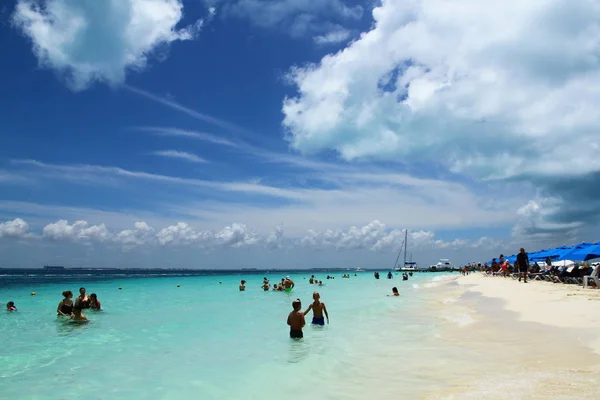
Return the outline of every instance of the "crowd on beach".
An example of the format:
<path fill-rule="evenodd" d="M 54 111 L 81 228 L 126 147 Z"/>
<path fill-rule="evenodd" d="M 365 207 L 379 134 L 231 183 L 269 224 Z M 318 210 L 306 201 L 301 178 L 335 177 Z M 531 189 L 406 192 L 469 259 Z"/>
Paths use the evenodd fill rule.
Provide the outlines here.
<path fill-rule="evenodd" d="M 543 261 L 530 262 L 528 255 L 524 248 L 520 249 L 513 264 L 502 254 L 497 258 L 493 258 L 490 264 L 477 264 L 477 269 L 486 276 L 493 276 L 510 277 L 521 282 L 527 283 L 530 280 L 538 280 L 559 283 L 572 283 L 581 285 L 586 283 L 586 277 L 589 277 L 596 281 L 600 268 L 597 264 L 579 263 L 571 262 L 567 263 L 553 262 L 550 256 Z"/>

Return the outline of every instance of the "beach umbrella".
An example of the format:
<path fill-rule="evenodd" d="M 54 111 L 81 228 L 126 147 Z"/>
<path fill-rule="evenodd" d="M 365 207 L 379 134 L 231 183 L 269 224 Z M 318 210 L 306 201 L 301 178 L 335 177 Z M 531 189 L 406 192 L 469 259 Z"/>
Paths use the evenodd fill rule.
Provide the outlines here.
<path fill-rule="evenodd" d="M 563 253 L 568 250 L 572 249 L 572 247 L 565 246 L 561 246 L 556 248 L 544 250 L 531 254 L 529 256 L 530 261 L 545 261 L 548 257 L 552 260 L 558 260 Z"/>
<path fill-rule="evenodd" d="M 564 259 L 581 261 L 585 261 L 597 258 L 600 258 L 600 245 L 596 244 L 582 243 L 567 251 L 562 254 L 560 259 Z"/>

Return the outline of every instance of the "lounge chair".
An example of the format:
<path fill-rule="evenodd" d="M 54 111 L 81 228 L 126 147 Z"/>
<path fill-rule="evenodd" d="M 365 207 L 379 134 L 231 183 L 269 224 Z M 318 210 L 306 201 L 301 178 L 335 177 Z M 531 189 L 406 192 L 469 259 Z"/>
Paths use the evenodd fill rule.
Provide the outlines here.
<path fill-rule="evenodd" d="M 600 266 L 596 265 L 593 270 L 591 274 L 583 277 L 583 287 L 586 288 L 591 285 L 589 285 L 590 280 L 593 280 L 597 289 L 598 288 L 600 287 L 600 280 L 599 276 L 600 272 Z"/>

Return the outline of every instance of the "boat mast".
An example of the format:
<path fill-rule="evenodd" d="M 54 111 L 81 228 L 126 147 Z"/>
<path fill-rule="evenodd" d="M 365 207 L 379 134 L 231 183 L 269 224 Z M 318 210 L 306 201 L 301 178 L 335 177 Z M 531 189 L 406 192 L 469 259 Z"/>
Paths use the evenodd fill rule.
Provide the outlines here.
<path fill-rule="evenodd" d="M 399 258 L 401 254 L 406 241 L 406 236 L 404 240 L 404 241 L 398 253 L 396 260 L 392 269 L 395 269 L 398 263 Z"/>
<path fill-rule="evenodd" d="M 405 231 L 404 248 L 404 267 L 406 266 L 407 248 L 407 228 Z"/>

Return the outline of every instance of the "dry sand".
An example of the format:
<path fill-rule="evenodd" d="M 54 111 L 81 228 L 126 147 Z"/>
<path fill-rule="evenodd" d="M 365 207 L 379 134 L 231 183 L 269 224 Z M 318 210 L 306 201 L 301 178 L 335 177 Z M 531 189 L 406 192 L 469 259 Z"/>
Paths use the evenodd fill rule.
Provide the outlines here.
<path fill-rule="evenodd" d="M 473 273 L 467 276 L 463 276 L 458 279 L 459 285 L 465 285 L 467 292 L 475 292 L 487 297 L 502 300 L 505 308 L 517 314 L 517 319 L 521 321 L 534 322 L 556 327 L 581 329 L 582 335 L 587 343 L 596 353 L 600 355 L 600 290 L 580 287 L 576 285 L 545 282 L 541 281 L 530 281 L 526 284 L 510 278 L 484 276 L 480 273 Z"/>

